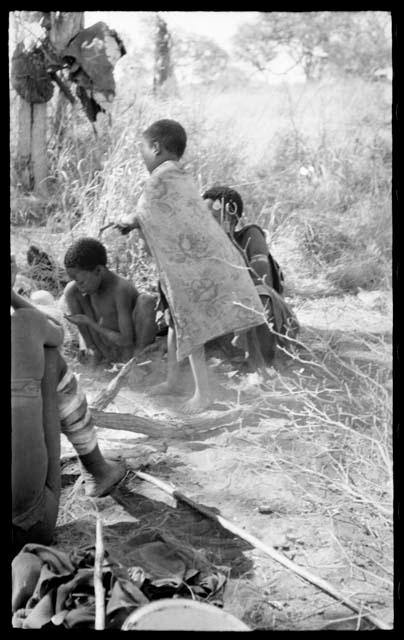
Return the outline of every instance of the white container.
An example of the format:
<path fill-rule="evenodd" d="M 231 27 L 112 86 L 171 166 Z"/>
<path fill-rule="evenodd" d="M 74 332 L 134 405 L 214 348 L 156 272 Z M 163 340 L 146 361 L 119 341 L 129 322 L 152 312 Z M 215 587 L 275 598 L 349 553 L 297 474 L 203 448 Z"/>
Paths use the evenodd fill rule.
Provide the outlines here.
<path fill-rule="evenodd" d="M 213 605 L 182 598 L 176 599 L 161 599 L 143 606 L 131 613 L 122 625 L 122 630 L 179 630 L 202 631 L 250 631 L 251 629 L 241 621 L 232 615 Z"/>

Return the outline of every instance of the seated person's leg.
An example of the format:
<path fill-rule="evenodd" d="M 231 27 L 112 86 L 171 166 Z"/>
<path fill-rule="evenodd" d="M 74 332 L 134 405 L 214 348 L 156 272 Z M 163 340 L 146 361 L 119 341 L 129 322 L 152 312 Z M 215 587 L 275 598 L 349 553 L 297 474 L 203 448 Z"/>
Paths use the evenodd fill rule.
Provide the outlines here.
<path fill-rule="evenodd" d="M 264 370 L 267 363 L 264 358 L 263 354 L 263 350 L 261 346 L 260 339 L 261 336 L 258 332 L 258 330 L 262 325 L 251 329 L 247 331 L 248 358 L 248 362 L 251 368 L 255 371 Z M 265 325 L 263 326 L 267 329 Z"/>
<path fill-rule="evenodd" d="M 156 297 L 146 293 L 140 293 L 137 298 L 135 307 L 132 314 L 135 337 L 136 351 L 140 350 L 153 342 L 154 342 L 157 333 L 156 314 Z"/>
<path fill-rule="evenodd" d="M 63 361 L 58 350 L 52 347 L 44 347 L 45 359 L 45 369 L 41 384 L 43 408 L 43 425 L 48 458 L 48 469 L 46 481 L 46 486 L 59 503 L 61 487 L 60 458 L 60 418 L 57 400 L 57 384 L 62 374 L 62 369 Z"/>
<path fill-rule="evenodd" d="M 154 386 L 149 391 L 150 395 L 161 395 L 181 392 L 180 379 L 180 369 L 176 354 L 176 334 L 173 326 L 169 326 L 167 337 L 167 377 L 165 381 Z"/>
<path fill-rule="evenodd" d="M 91 412 L 89 408 L 86 396 L 80 387 L 76 376 L 68 367 L 63 358 L 59 355 L 61 365 L 58 379 L 57 392 L 58 406 L 62 431 L 74 447 L 79 457 L 81 464 L 84 469 L 85 489 L 86 496 L 99 497 L 107 495 L 126 473 L 125 465 L 119 462 L 108 461 L 103 456 L 99 448 Z"/>
<path fill-rule="evenodd" d="M 265 323 L 255 328 L 257 339 L 262 356 L 266 364 L 271 364 L 275 357 L 277 337 L 271 332 L 267 324 Z M 267 320 L 271 315 L 271 302 L 269 296 L 259 296 L 265 309 L 265 313 Z"/>

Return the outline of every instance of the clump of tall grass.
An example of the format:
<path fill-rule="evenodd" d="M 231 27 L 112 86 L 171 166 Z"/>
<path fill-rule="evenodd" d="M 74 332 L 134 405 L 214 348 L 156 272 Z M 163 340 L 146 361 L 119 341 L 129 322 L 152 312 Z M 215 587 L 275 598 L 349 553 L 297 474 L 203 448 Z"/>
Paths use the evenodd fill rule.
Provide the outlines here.
<path fill-rule="evenodd" d="M 67 125 L 61 138 L 49 127 L 50 201 L 36 208 L 21 196 L 15 184 L 11 215 L 21 224 L 46 224 L 48 230 L 66 233 L 68 239 L 83 235 L 97 235 L 104 222 L 133 212 L 147 174 L 135 146 L 142 132 L 155 119 L 169 117 L 180 121 L 188 132 L 188 146 L 184 160 L 202 190 L 215 183 L 230 184 L 240 192 L 245 204 L 245 220 L 258 223 L 268 231 L 271 249 L 285 271 L 290 293 L 302 287 L 304 281 L 321 281 L 332 289 L 354 292 L 359 288 L 374 288 L 390 286 L 391 222 L 391 174 L 390 95 L 386 87 L 355 80 L 292 86 L 283 85 L 249 89 L 248 95 L 240 88 L 199 91 L 180 87 L 179 92 L 155 97 L 131 84 L 129 77 L 117 84 L 117 96 L 112 109 L 112 126 L 105 117 L 97 121 L 98 137 L 78 107 L 67 112 Z M 103 237 L 123 273 L 135 273 L 141 256 L 134 233 L 129 241 L 109 232 Z M 52 101 L 49 105 L 50 125 L 54 119 L 55 106 Z"/>

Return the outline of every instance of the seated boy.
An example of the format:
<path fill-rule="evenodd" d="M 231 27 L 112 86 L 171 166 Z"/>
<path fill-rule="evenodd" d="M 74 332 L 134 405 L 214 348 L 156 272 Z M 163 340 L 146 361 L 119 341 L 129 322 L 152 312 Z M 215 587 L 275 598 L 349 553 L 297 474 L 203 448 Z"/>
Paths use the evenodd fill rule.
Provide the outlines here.
<path fill-rule="evenodd" d="M 134 215 L 117 223 L 116 227 L 124 234 L 136 228 L 140 230 L 155 260 L 159 273 L 161 288 L 167 302 L 171 318 L 167 337 L 168 365 L 167 381 L 154 390 L 163 394 L 178 390 L 178 362 L 188 356 L 195 385 L 195 393 L 183 407 L 185 412 L 195 412 L 206 408 L 211 402 L 204 348 L 205 342 L 233 331 L 240 331 L 264 323 L 264 309 L 253 285 L 242 257 L 206 210 L 193 180 L 179 164 L 186 148 L 186 131 L 177 121 L 165 119 L 153 123 L 143 134 L 140 149 L 146 167 L 151 175 L 146 184 Z"/>
<path fill-rule="evenodd" d="M 270 364 L 274 360 L 276 343 L 284 344 L 282 337 L 275 333 L 285 335 L 294 338 L 299 330 L 298 322 L 282 297 L 283 289 L 283 275 L 278 265 L 270 254 L 263 229 L 258 224 L 248 224 L 236 230 L 237 225 L 243 213 L 243 200 L 238 192 L 226 186 L 215 186 L 205 191 L 202 196 L 206 203 L 207 208 L 242 254 L 249 269 L 251 277 L 266 311 L 267 322 L 271 323 L 276 333 L 272 332 L 267 324 L 263 324 L 255 329 L 260 351 L 266 364 Z"/>
<path fill-rule="evenodd" d="M 96 239 L 84 237 L 78 240 L 67 250 L 64 260 L 66 271 L 72 282 L 68 283 L 64 291 L 64 297 L 71 315 L 66 315 L 67 319 L 78 327 L 94 364 L 105 360 L 109 362 L 120 362 L 125 361 L 154 341 L 157 330 L 155 319 L 155 297 L 146 293 L 139 293 L 131 282 L 111 271 L 107 266 L 107 255 L 105 247 Z"/>

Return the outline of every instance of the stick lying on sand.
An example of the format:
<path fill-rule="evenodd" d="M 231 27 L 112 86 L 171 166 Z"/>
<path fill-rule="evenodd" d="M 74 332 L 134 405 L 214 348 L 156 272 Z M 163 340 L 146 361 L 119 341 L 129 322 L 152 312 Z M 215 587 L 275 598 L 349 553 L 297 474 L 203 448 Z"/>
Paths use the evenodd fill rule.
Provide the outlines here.
<path fill-rule="evenodd" d="M 94 400 L 92 404 L 94 409 L 101 410 L 105 409 L 108 405 L 115 398 L 127 376 L 134 366 L 139 363 L 145 354 L 158 350 L 161 346 L 160 342 L 156 342 L 146 346 L 135 356 L 130 359 L 121 369 L 117 375 L 110 381 L 106 388 L 101 391 Z"/>
<path fill-rule="evenodd" d="M 105 630 L 105 590 L 103 586 L 103 570 L 104 550 L 102 524 L 101 517 L 97 511 L 96 526 L 96 543 L 95 550 L 94 573 L 95 608 L 95 630 Z"/>
<path fill-rule="evenodd" d="M 223 517 L 195 502 L 170 485 L 157 478 L 143 472 L 137 471 L 136 476 L 155 485 L 174 498 L 185 503 L 211 519 L 217 522 L 224 528 L 248 542 L 253 546 L 259 549 L 290 570 L 342 603 L 355 612 L 366 618 L 377 627 L 381 629 L 392 629 L 393 627 L 375 616 L 364 608 L 357 605 L 338 591 L 329 583 L 321 578 L 316 576 L 293 562 L 272 547 L 264 543 L 254 536 L 250 534 Z"/>

